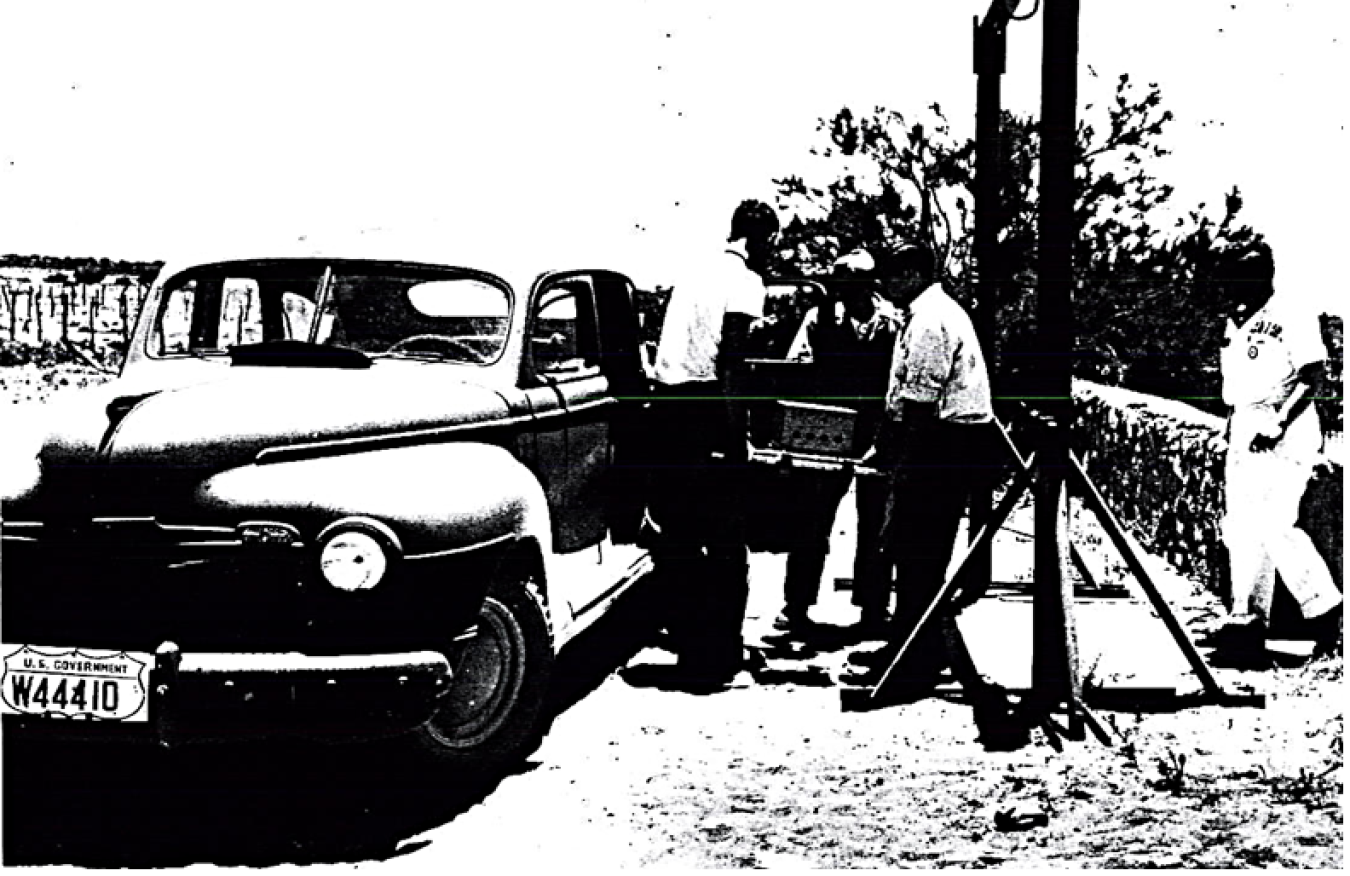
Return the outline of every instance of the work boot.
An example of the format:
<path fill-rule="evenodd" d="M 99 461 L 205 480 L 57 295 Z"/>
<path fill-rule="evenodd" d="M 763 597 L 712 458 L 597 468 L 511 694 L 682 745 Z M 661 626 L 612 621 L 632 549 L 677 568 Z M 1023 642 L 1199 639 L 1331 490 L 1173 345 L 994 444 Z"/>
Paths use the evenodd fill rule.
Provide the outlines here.
<path fill-rule="evenodd" d="M 785 609 L 775 619 L 772 624 L 773 632 L 770 638 L 774 641 L 793 641 L 804 642 L 811 639 L 818 631 L 818 625 L 808 617 L 805 611 L 800 611 Z"/>
<path fill-rule="evenodd" d="M 1338 605 L 1330 611 L 1311 620 L 1309 624 L 1313 627 L 1316 645 L 1315 656 L 1336 656 L 1343 653 L 1343 605 Z"/>
<path fill-rule="evenodd" d="M 1214 631 L 1209 638 L 1209 642 L 1217 651 L 1239 653 L 1245 654 L 1263 647 L 1265 636 L 1264 626 L 1257 619 L 1240 622 L 1230 622 Z"/>
<path fill-rule="evenodd" d="M 1015 751 L 1030 744 L 1030 729 L 1025 718 L 1013 704 L 1005 691 L 995 685 L 979 685 L 967 691 L 967 697 L 972 705 L 973 715 L 979 734 L 979 740 L 989 751 Z"/>
<path fill-rule="evenodd" d="M 1258 619 L 1242 622 L 1230 622 L 1211 633 L 1204 643 L 1214 648 L 1212 660 L 1216 666 L 1248 670 L 1258 670 L 1270 668 L 1273 658 L 1266 648 L 1264 625 Z"/>
<path fill-rule="evenodd" d="M 885 612 L 865 612 L 859 622 L 849 629 L 854 640 L 859 642 L 878 641 L 887 641 L 892 635 L 891 621 Z"/>
<path fill-rule="evenodd" d="M 889 647 L 883 648 L 871 651 L 858 651 L 849 655 L 848 662 L 853 666 L 871 670 L 885 670 L 893 660 L 896 653 L 896 649 Z"/>

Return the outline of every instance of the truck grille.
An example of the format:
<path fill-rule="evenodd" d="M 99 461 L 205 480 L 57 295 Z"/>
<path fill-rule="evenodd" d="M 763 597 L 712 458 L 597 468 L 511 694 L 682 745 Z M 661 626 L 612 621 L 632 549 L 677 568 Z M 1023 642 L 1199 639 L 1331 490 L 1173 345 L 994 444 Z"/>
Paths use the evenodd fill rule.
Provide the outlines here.
<path fill-rule="evenodd" d="M 151 650 L 163 641 L 174 641 L 185 650 L 294 650 L 306 627 L 302 607 L 300 550 L 294 547 L 261 549 L 241 544 L 232 528 L 166 525 L 149 518 L 116 518 L 95 520 L 5 524 L 0 584 L 3 588 L 3 636 L 4 642 L 92 648 Z"/>

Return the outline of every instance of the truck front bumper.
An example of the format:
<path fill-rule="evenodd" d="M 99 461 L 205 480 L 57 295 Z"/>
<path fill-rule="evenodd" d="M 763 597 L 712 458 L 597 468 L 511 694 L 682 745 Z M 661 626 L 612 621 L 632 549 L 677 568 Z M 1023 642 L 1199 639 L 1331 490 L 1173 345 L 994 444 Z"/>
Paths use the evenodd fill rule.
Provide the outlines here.
<path fill-rule="evenodd" d="M 196 741 L 221 741 L 266 737 L 303 736 L 335 740 L 369 738 L 406 732 L 428 721 L 449 689 L 452 676 L 450 659 L 439 651 L 420 651 L 363 655 L 316 656 L 299 653 L 230 653 L 184 652 L 168 641 L 157 647 L 149 677 L 149 720 L 125 723 L 23 715 L 6 715 L 6 732 L 43 737 L 153 740 L 166 747 Z"/>

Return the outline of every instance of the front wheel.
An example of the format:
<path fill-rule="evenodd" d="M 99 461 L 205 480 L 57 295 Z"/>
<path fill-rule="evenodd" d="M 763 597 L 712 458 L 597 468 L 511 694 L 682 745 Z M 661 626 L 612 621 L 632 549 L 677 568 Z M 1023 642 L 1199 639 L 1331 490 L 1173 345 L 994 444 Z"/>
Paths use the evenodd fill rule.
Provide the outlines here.
<path fill-rule="evenodd" d="M 554 659 L 547 612 L 539 591 L 531 579 L 493 588 L 485 598 L 477 623 L 478 632 L 459 657 L 450 689 L 436 714 L 415 733 L 420 748 L 448 766 L 477 770 L 492 770 L 528 756 L 538 747 L 551 719 L 543 708 Z"/>

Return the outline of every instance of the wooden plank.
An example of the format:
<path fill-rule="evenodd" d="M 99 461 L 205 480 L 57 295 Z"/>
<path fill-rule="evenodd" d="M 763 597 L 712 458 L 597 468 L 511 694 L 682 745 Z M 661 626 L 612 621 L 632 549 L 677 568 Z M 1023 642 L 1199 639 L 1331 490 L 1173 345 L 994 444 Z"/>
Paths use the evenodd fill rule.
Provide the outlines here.
<path fill-rule="evenodd" d="M 1213 696 L 1223 697 L 1227 695 L 1207 664 L 1152 580 L 1139 556 L 1132 540 L 1118 521 L 1089 477 L 1076 455 L 1071 455 L 1070 460 L 1074 479 L 1081 488 L 1090 507 L 1094 512 L 1124 560 L 1130 572 L 1140 584 L 1155 611 L 1164 623 L 1207 692 Z"/>
<path fill-rule="evenodd" d="M 1079 714 L 1084 723 L 1093 733 L 1103 745 L 1110 747 L 1114 746 L 1117 740 L 1116 734 L 1092 711 L 1079 701 L 1072 706 Z"/>
<path fill-rule="evenodd" d="M 955 595 L 955 585 L 973 556 L 987 543 L 1002 526 L 1030 485 L 1029 467 L 1018 473 L 999 505 L 972 541 L 968 544 L 954 570 L 948 574 L 947 578 L 910 632 L 887 668 L 871 691 L 871 700 L 883 700 L 887 684 L 895 675 L 895 671 L 919 634 L 933 619 L 939 607 Z"/>
<path fill-rule="evenodd" d="M 1077 572 L 1089 586 L 1095 589 L 1103 589 L 1092 573 L 1079 549 L 1076 544 L 1070 543 L 1070 557 Z M 1001 421 L 995 420 L 996 425 L 1007 449 L 1019 468 L 1024 470 L 1028 469 L 1028 464 L 1013 441 L 1010 434 L 1005 426 Z"/>

